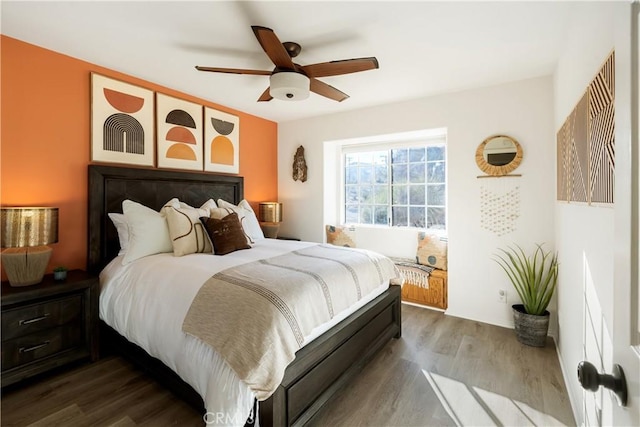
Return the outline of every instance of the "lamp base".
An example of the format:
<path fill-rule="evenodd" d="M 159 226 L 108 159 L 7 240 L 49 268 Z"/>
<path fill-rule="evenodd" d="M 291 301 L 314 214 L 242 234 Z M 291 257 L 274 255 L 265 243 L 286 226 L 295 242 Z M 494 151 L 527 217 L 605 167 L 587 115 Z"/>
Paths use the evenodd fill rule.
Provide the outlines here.
<path fill-rule="evenodd" d="M 49 246 L 41 246 L 40 247 L 24 248 L 13 248 L 5 249 L 1 254 L 2 264 L 9 280 L 11 286 L 16 287 L 27 286 L 37 284 L 41 282 L 49 262 L 52 250 Z"/>
<path fill-rule="evenodd" d="M 273 238 L 273 239 L 277 238 L 278 233 L 279 231 L 280 223 L 276 222 L 261 222 L 260 225 L 264 235 L 267 238 Z"/>

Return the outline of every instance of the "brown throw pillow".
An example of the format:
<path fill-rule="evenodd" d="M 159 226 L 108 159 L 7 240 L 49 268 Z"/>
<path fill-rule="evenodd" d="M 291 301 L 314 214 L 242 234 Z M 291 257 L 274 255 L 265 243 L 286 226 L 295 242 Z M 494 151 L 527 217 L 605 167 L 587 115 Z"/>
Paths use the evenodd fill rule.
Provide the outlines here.
<path fill-rule="evenodd" d="M 210 238 L 214 248 L 215 255 L 224 255 L 242 249 L 250 249 L 251 247 L 248 243 L 241 224 L 238 217 L 237 213 L 232 213 L 220 219 L 205 217 L 200 218 Z"/>

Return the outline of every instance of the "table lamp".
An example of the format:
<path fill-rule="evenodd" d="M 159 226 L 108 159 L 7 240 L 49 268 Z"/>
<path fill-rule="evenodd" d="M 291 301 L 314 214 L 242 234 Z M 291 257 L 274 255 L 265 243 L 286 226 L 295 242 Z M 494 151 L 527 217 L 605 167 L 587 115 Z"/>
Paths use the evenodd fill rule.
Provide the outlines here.
<path fill-rule="evenodd" d="M 4 249 L 1 254 L 1 262 L 12 287 L 33 285 L 41 282 L 48 264 L 52 251 L 47 245 L 58 241 L 58 208 L 44 207 L 0 207 L 1 246 Z"/>
<path fill-rule="evenodd" d="M 270 238 L 277 238 L 280 224 L 282 220 L 282 203 L 274 202 L 260 202 L 258 216 L 265 237 Z"/>

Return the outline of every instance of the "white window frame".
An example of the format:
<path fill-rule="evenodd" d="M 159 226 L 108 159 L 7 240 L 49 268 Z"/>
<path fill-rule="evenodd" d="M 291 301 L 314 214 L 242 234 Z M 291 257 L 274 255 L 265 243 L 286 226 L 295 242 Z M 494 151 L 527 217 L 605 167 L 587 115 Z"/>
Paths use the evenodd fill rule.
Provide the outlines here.
<path fill-rule="evenodd" d="M 346 183 L 345 168 L 345 154 L 362 152 L 387 150 L 398 148 L 425 147 L 432 145 L 443 145 L 445 149 L 445 198 L 445 229 L 432 229 L 407 226 L 400 226 L 373 224 L 353 224 L 359 227 L 371 227 L 375 228 L 427 230 L 442 234 L 447 232 L 448 222 L 448 178 L 448 151 L 446 133 L 446 129 L 435 129 L 421 131 L 377 136 L 377 137 L 337 141 L 337 156 L 340 160 L 339 169 L 340 178 L 336 181 L 339 187 L 336 192 L 338 196 L 337 205 L 339 209 L 339 219 L 343 224 L 346 217 L 345 206 L 345 187 Z M 392 206 L 391 199 L 388 205 Z"/>

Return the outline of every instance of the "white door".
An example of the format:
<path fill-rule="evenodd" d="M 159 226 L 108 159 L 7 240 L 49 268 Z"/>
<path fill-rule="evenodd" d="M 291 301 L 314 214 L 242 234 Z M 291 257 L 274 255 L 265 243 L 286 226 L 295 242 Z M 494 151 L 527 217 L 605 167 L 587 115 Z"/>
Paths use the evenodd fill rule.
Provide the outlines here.
<path fill-rule="evenodd" d="M 613 362 L 620 365 L 623 369 L 627 380 L 628 394 L 627 407 L 612 404 L 612 413 L 613 424 L 617 426 L 640 426 L 640 317 L 638 313 L 640 306 L 640 277 L 639 273 L 640 251 L 639 237 L 640 219 L 639 215 L 640 203 L 640 177 L 638 171 L 640 164 L 640 149 L 638 136 L 640 132 L 640 76 L 638 71 L 640 67 L 640 3 L 636 2 L 623 6 L 632 12 L 621 10 L 619 17 L 627 16 L 616 37 L 617 50 L 619 44 L 624 54 L 620 56 L 620 63 L 615 66 L 620 69 L 620 75 L 616 70 L 616 79 L 622 84 L 616 88 L 616 100 L 621 94 L 620 103 L 616 105 L 616 153 L 616 169 L 615 232 L 616 252 L 614 256 L 614 317 L 612 334 L 613 344 Z"/>
<path fill-rule="evenodd" d="M 627 406 L 620 406 L 614 393 L 601 387 L 596 392 L 584 391 L 584 426 L 640 426 L 640 317 L 638 313 L 640 306 L 640 251 L 638 234 L 640 225 L 639 204 L 640 180 L 638 169 L 640 165 L 640 149 L 638 139 L 640 131 L 640 77 L 638 73 L 640 66 L 640 4 L 636 0 L 632 3 L 620 3 L 617 7 L 615 18 L 616 25 L 615 50 L 615 165 L 614 242 L 612 290 L 613 310 L 613 320 L 611 324 L 606 324 L 586 260 L 584 275 L 584 359 L 594 365 L 599 373 L 612 374 L 613 364 L 620 365 L 626 378 L 627 386 Z"/>

